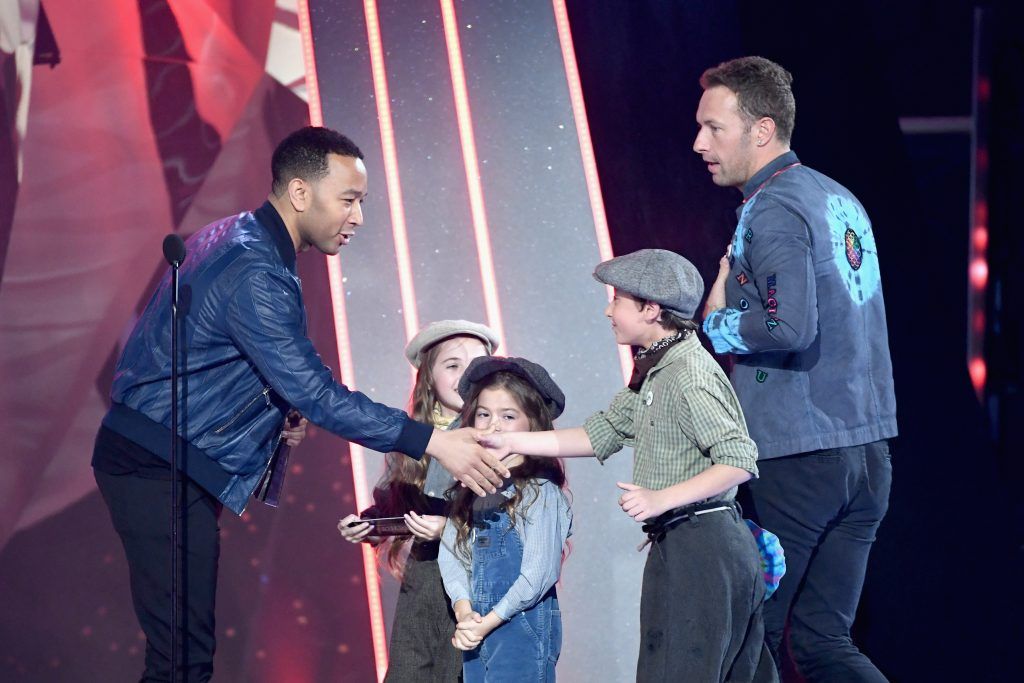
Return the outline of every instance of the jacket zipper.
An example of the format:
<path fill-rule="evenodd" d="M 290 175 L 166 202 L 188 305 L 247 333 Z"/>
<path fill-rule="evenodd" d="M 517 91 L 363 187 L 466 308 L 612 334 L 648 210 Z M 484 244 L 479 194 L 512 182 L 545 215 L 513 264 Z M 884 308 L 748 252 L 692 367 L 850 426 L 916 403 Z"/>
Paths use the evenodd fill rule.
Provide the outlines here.
<path fill-rule="evenodd" d="M 269 398 L 270 387 L 265 387 L 262 392 L 252 399 L 241 409 L 225 424 L 214 430 L 214 434 L 220 434 L 233 424 L 260 399 L 261 395 L 263 397 L 268 407 L 271 405 Z"/>

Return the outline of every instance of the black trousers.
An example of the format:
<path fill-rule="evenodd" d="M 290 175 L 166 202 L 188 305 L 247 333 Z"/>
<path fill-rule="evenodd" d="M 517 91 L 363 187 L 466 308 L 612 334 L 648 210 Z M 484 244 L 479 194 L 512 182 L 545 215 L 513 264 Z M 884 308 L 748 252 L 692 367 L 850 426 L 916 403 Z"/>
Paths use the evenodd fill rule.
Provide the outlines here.
<path fill-rule="evenodd" d="M 766 590 L 760 570 L 758 551 L 752 534 L 735 509 L 694 516 L 668 531 L 651 545 L 644 571 L 640 616 L 641 640 L 637 671 L 637 683 L 662 683 L 672 681 L 699 683 L 775 683 L 778 678 L 764 638 L 762 604 Z"/>
<path fill-rule="evenodd" d="M 863 585 L 870 549 L 888 506 L 892 474 L 889 444 L 885 440 L 857 446 L 836 448 L 758 462 L 760 478 L 748 483 L 757 522 L 780 538 L 786 557 L 787 571 L 779 587 L 765 607 L 766 638 L 780 666 L 791 652 L 796 667 L 808 682 L 843 683 L 857 681 L 883 682 L 887 679 L 853 643 L 850 633 Z M 787 621 L 789 626 L 789 651 L 782 646 Z"/>
<path fill-rule="evenodd" d="M 97 484 L 110 513 L 113 524 L 123 544 L 129 569 L 132 600 L 139 623 L 146 637 L 145 669 L 140 679 L 144 682 L 170 682 L 171 620 L 171 542 L 170 527 L 171 479 L 144 478 L 133 474 L 110 474 L 94 469 Z M 187 647 L 184 661 L 178 663 L 178 680 L 191 683 L 208 681 L 212 675 L 215 644 L 214 608 L 219 550 L 218 517 L 223 506 L 212 496 L 188 479 L 182 482 L 185 520 L 179 528 L 179 559 L 184 558 L 179 600 L 188 596 L 178 620 Z"/>

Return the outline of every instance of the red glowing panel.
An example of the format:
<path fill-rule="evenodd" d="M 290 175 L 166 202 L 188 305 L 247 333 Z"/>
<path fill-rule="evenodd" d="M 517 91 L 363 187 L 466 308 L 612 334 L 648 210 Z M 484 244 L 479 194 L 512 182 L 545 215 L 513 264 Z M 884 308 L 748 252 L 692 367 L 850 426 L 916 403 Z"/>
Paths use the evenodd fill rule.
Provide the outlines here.
<path fill-rule="evenodd" d="M 987 283 L 988 275 L 988 265 L 984 258 L 980 257 L 975 257 L 971 262 L 969 273 L 969 277 L 971 285 L 974 289 L 979 290 L 984 289 Z"/>
<path fill-rule="evenodd" d="M 983 252 L 987 250 L 989 236 L 987 228 L 983 225 L 977 225 L 972 232 L 972 243 L 973 247 L 976 252 Z"/>
<path fill-rule="evenodd" d="M 974 312 L 971 321 L 972 329 L 975 335 L 979 335 L 983 334 L 986 320 L 985 315 L 983 311 L 978 310 Z"/>
<path fill-rule="evenodd" d="M 977 357 L 970 360 L 968 368 L 972 384 L 977 392 L 981 392 L 986 383 L 987 375 L 987 369 L 985 361 L 981 357 Z"/>
<path fill-rule="evenodd" d="M 983 200 L 975 202 L 975 223 L 980 226 L 988 225 L 988 209 L 987 202 Z"/>
<path fill-rule="evenodd" d="M 991 84 L 989 79 L 983 76 L 978 79 L 977 88 L 977 95 L 979 100 L 983 102 L 989 100 L 991 93 Z"/>

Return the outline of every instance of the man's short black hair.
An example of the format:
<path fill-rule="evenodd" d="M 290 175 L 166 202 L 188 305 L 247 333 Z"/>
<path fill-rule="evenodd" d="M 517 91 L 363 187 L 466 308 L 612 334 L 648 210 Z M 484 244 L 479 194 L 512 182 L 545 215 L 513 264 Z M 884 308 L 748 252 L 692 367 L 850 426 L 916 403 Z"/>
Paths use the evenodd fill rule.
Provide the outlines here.
<path fill-rule="evenodd" d="M 760 118 L 767 117 L 775 121 L 777 136 L 782 143 L 789 144 L 795 123 L 795 100 L 791 89 L 792 75 L 778 64 L 762 57 L 752 56 L 729 60 L 706 70 L 701 77 L 700 84 L 704 90 L 721 85 L 736 94 L 740 114 L 749 127 Z"/>
<path fill-rule="evenodd" d="M 363 154 L 356 144 L 347 137 L 329 128 L 308 126 L 289 134 L 275 149 L 272 159 L 273 193 L 279 196 L 286 190 L 288 183 L 296 177 L 313 183 L 323 177 L 328 173 L 328 154 L 364 159 Z"/>

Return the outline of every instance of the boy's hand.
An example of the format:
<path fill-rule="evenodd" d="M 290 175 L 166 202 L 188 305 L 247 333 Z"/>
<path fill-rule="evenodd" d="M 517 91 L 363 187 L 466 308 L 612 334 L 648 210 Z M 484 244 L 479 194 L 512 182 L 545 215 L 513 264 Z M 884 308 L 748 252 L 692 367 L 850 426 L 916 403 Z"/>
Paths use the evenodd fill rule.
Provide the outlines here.
<path fill-rule="evenodd" d="M 647 489 L 633 484 L 618 482 L 617 486 L 626 492 L 619 498 L 619 503 L 624 512 L 633 518 L 636 522 L 641 522 L 659 515 L 665 512 L 672 507 L 669 502 L 665 500 L 664 492 Z"/>
<path fill-rule="evenodd" d="M 435 540 L 441 537 L 447 518 L 443 516 L 431 515 L 421 515 L 415 512 L 409 512 L 404 515 L 406 525 L 417 539 L 428 541 Z"/>
<path fill-rule="evenodd" d="M 477 430 L 476 435 L 477 442 L 500 460 L 503 460 L 510 455 L 510 448 L 503 434 L 495 431 L 493 426 L 483 430 Z"/>

